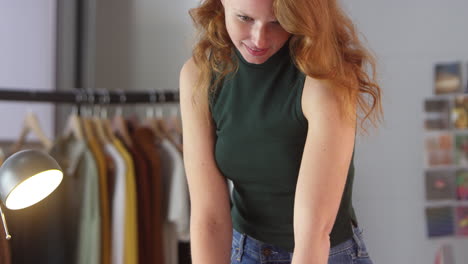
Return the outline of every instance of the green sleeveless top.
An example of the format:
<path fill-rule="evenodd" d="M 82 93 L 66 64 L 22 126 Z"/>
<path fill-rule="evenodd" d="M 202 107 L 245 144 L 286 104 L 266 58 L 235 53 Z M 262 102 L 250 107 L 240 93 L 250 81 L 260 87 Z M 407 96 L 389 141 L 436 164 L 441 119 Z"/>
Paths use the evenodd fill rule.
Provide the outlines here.
<path fill-rule="evenodd" d="M 296 185 L 307 134 L 308 124 L 301 107 L 301 97 L 306 75 L 297 69 L 289 55 L 288 41 L 279 51 L 262 64 L 253 64 L 245 61 L 239 51 L 235 49 L 236 58 L 239 62 L 239 69 L 225 78 L 214 93 L 210 93 L 209 99 L 211 115 L 216 126 L 215 159 L 218 167 L 224 176 L 233 181 L 232 206 L 231 211 L 233 226 L 236 230 L 263 242 L 271 244 L 292 252 L 294 248 L 293 213 Z M 354 151 L 344 192 L 333 229 L 330 235 L 332 247 L 352 237 L 351 220 L 357 224 L 352 204 L 352 188 L 354 173 Z"/>

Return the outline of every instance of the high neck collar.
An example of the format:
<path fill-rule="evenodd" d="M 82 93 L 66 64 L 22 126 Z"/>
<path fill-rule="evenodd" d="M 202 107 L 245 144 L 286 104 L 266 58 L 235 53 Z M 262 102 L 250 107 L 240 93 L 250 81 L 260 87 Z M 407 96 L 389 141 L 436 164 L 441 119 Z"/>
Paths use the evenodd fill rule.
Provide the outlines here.
<path fill-rule="evenodd" d="M 288 57 L 289 53 L 289 40 L 284 43 L 284 44 L 280 49 L 263 63 L 259 64 L 251 63 L 245 60 L 239 50 L 235 47 L 234 48 L 235 53 L 241 64 L 243 64 L 249 67 L 256 68 L 265 68 L 277 65 L 287 57 Z"/>

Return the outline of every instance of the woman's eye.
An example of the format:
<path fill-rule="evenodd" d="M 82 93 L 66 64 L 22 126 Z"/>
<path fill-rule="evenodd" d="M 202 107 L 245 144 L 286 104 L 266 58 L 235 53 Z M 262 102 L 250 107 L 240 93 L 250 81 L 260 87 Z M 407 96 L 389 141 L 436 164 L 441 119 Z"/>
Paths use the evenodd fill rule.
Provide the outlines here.
<path fill-rule="evenodd" d="M 252 20 L 250 17 L 241 15 L 238 15 L 239 19 L 243 21 L 247 21 L 245 22 L 250 21 Z"/>

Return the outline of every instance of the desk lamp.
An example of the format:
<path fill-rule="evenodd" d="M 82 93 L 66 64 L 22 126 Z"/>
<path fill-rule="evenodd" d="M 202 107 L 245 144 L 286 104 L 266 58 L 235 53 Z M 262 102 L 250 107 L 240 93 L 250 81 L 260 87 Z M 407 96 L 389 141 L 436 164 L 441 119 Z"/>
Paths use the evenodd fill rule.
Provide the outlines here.
<path fill-rule="evenodd" d="M 55 190 L 59 185 L 63 178 L 63 174 L 61 169 L 57 162 L 50 156 L 44 152 L 30 149 L 17 152 L 9 157 L 0 168 L 0 198 L 2 203 L 10 210 L 16 210 L 25 208 L 35 204 L 45 198 Z M 6 224 L 5 217 L 0 204 L 0 212 L 7 239 L 11 238 Z"/>

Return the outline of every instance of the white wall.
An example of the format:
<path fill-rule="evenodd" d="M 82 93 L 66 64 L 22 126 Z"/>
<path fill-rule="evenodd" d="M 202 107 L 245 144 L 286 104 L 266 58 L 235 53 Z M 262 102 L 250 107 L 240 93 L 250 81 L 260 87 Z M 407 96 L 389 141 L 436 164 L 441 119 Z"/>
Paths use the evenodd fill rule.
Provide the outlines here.
<path fill-rule="evenodd" d="M 449 1 L 427 0 L 410 1 L 402 0 L 355 0 L 345 2 L 346 8 L 377 55 L 380 63 L 381 82 L 383 89 L 383 104 L 386 120 L 385 124 L 376 135 L 368 138 L 360 138 L 356 151 L 356 180 L 354 200 L 358 216 L 362 224 L 370 253 L 376 263 L 382 264 L 407 263 L 433 263 L 436 250 L 442 242 L 449 242 L 454 248 L 457 263 L 467 263 L 468 255 L 468 238 L 439 239 L 427 240 L 426 222 L 424 210 L 426 205 L 424 184 L 423 157 L 423 99 L 433 94 L 433 63 L 457 60 L 468 62 L 468 37 L 466 33 L 468 0 L 453 0 Z"/>
<path fill-rule="evenodd" d="M 135 29 L 134 34 L 134 45 L 135 51 L 132 63 L 132 71 L 134 79 L 133 84 L 135 88 L 142 89 L 161 89 L 178 90 L 179 71 L 184 62 L 191 56 L 191 39 L 193 29 L 191 20 L 188 14 L 188 10 L 196 5 L 199 1 L 189 0 L 180 0 L 172 2 L 159 0 L 155 1 L 145 0 L 147 1 L 137 1 L 134 6 Z"/>
<path fill-rule="evenodd" d="M 97 3 L 96 10 L 96 88 L 135 90 L 150 90 L 155 89 L 178 90 L 178 77 L 181 66 L 190 56 L 191 35 L 192 29 L 191 19 L 188 15 L 188 9 L 196 5 L 198 1 L 188 0 L 169 1 L 157 0 L 141 0 L 137 1 L 118 1 L 110 4 L 104 1 Z"/>
<path fill-rule="evenodd" d="M 56 0 L 37 1 L 33 0 L 23 1 L 0 1 L 0 88 L 17 89 L 28 89 L 55 90 L 55 45 L 56 13 Z M 0 101 L 0 140 L 16 140 L 19 136 L 26 110 L 35 112 L 45 133 L 51 138 L 53 134 L 53 107 L 49 104 L 37 104 Z"/>

